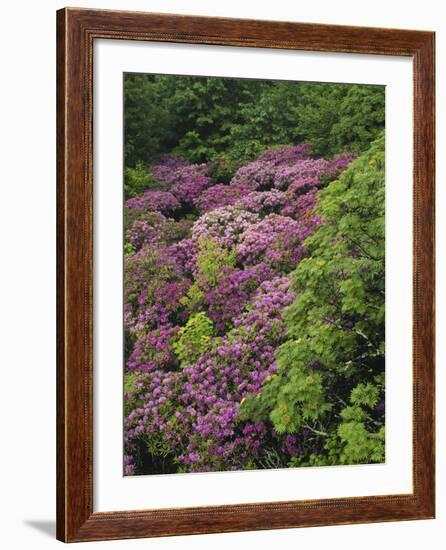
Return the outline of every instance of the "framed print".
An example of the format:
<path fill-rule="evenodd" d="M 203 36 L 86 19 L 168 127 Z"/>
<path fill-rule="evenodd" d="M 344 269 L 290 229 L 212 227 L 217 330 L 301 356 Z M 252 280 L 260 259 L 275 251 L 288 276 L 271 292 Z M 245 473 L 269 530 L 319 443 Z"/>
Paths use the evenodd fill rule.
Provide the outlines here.
<path fill-rule="evenodd" d="M 57 13 L 58 334 L 57 339 L 57 538 L 67 542 L 433 518 L 435 505 L 434 442 L 434 33 L 429 32 L 64 8 Z"/>

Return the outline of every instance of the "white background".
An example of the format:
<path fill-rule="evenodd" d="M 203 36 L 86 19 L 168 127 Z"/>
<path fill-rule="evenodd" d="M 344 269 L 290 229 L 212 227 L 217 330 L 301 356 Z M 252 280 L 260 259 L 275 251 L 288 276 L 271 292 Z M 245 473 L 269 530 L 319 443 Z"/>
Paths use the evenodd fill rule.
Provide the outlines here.
<path fill-rule="evenodd" d="M 413 64 L 409 58 L 288 51 L 196 45 L 147 43 L 101 40 L 96 43 L 94 53 L 94 194 L 95 212 L 94 227 L 95 311 L 94 358 L 94 511 L 106 511 L 128 509 L 179 507 L 318 498 L 412 493 L 412 432 L 412 268 L 412 108 Z M 122 371 L 123 367 L 122 298 L 123 277 L 122 268 L 122 161 L 123 139 L 122 133 L 123 71 L 176 73 L 312 80 L 322 79 L 328 82 L 356 82 L 385 85 L 386 103 L 386 464 L 232 472 L 132 477 L 122 477 Z"/>
<path fill-rule="evenodd" d="M 2 329 L 2 427 L 1 540 L 4 547 L 10 549 L 31 547 L 40 550 L 59 545 L 54 539 L 55 489 L 55 10 L 65 4 L 59 1 L 10 3 L 2 6 L 2 84 L 1 88 L 2 166 L 2 194 L 0 218 L 2 225 L 1 315 Z M 361 2 L 342 0 L 313 0 L 309 2 L 256 0 L 215 2 L 194 0 L 120 1 L 113 0 L 92 2 L 76 0 L 78 6 L 263 18 L 315 22 L 437 30 L 437 96 L 444 99 L 437 104 L 438 170 L 437 213 L 438 281 L 445 280 L 446 220 L 441 214 L 446 208 L 445 176 L 446 120 L 446 18 L 442 0 Z M 446 529 L 446 380 L 444 369 L 446 354 L 445 339 L 441 337 L 446 321 L 446 297 L 444 283 L 437 291 L 438 372 L 437 447 L 438 508 L 436 521 L 428 521 L 317 528 L 165 539 L 92 543 L 104 548 L 198 549 L 234 547 L 318 548 L 367 549 L 402 547 L 408 550 L 422 547 L 443 548 Z"/>

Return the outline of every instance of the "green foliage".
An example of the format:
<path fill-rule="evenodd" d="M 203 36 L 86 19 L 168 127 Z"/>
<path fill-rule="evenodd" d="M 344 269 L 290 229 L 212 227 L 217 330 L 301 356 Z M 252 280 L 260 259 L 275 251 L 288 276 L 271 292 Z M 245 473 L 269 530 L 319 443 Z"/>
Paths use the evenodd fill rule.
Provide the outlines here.
<path fill-rule="evenodd" d="M 317 211 L 323 222 L 315 233 L 305 241 L 310 255 L 301 262 L 292 275 L 293 287 L 297 294 L 296 300 L 285 312 L 288 341 L 280 347 L 276 357 L 277 373 L 265 382 L 260 395 L 245 400 L 241 407 L 242 417 L 260 421 L 269 418 L 278 432 L 295 433 L 305 427 L 320 437 L 312 446 L 319 450 L 293 460 L 310 465 L 370 462 L 382 462 L 384 455 L 384 417 L 376 408 L 384 393 L 383 373 L 384 369 L 384 140 L 382 136 L 331 185 L 322 191 Z"/>
<path fill-rule="evenodd" d="M 197 272 L 194 282 L 190 287 L 187 294 L 180 302 L 191 311 L 196 311 L 200 309 L 203 303 L 205 290 L 216 286 L 222 269 L 235 266 L 237 257 L 235 250 L 230 251 L 217 243 L 211 239 L 206 239 L 202 238 L 199 243 L 199 247 L 196 258 Z"/>
<path fill-rule="evenodd" d="M 125 170 L 124 189 L 126 198 L 131 198 L 141 194 L 146 190 L 152 188 L 159 189 L 160 185 L 154 178 L 150 170 L 141 162 L 137 162 L 135 168 L 127 167 Z"/>
<path fill-rule="evenodd" d="M 280 347 L 276 358 L 278 369 L 278 374 L 273 375 L 266 380 L 261 394 L 247 398 L 241 405 L 239 411 L 242 419 L 250 418 L 258 422 L 267 418 L 268 414 L 278 433 L 294 433 L 304 426 L 307 421 L 315 421 L 332 406 L 324 401 L 323 379 L 320 373 L 315 372 L 305 366 L 305 361 L 302 361 L 302 341 L 289 340 Z M 285 378 L 282 373 L 291 363 L 294 367 L 293 371 Z M 270 404 L 274 403 L 273 409 Z"/>
<path fill-rule="evenodd" d="M 342 423 L 339 428 L 339 435 L 344 445 L 338 464 L 349 464 L 381 462 L 384 460 L 384 443 L 385 433 L 384 426 L 381 426 L 376 433 L 368 431 L 363 422 L 354 421 Z"/>
<path fill-rule="evenodd" d="M 317 154 L 328 157 L 347 150 L 363 152 L 384 126 L 384 86 L 316 83 L 160 75 L 126 74 L 124 80 L 125 102 L 125 167 L 143 171 L 162 154 L 177 154 L 192 162 L 213 162 L 213 181 L 226 183 L 240 164 L 253 159 L 265 148 L 275 144 L 294 143 L 309 143 Z M 126 184 L 133 178 L 139 181 L 142 174 L 126 174 Z"/>
<path fill-rule="evenodd" d="M 138 390 L 135 383 L 137 376 L 135 373 L 126 372 L 124 375 L 124 392 L 126 395 L 126 399 L 124 400 L 124 404 L 125 414 L 129 414 L 133 408 L 140 404 L 137 398 Z"/>
<path fill-rule="evenodd" d="M 302 141 L 298 126 L 298 119 L 297 115 L 301 106 L 302 94 L 302 83 L 278 81 L 263 87 L 256 101 L 241 106 L 242 121 L 231 128 L 232 146 L 227 155 L 240 159 L 247 160 L 258 155 L 261 150 L 274 144 L 295 143 Z"/>
<path fill-rule="evenodd" d="M 383 87 L 362 85 L 330 84 L 303 84 L 301 106 L 297 114 L 299 132 L 303 139 L 314 147 L 315 151 L 324 156 L 330 156 L 346 150 L 358 153 L 363 152 L 382 130 L 385 118 L 385 99 Z"/>
<path fill-rule="evenodd" d="M 130 393 L 132 394 L 136 392 L 137 391 L 134 385 L 134 382 L 136 378 L 136 374 L 132 373 L 126 373 L 124 379 L 124 390 L 126 393 Z"/>
<path fill-rule="evenodd" d="M 377 405 L 379 397 L 379 391 L 378 387 L 370 383 L 364 384 L 360 383 L 352 391 L 350 399 L 353 405 L 358 406 L 364 405 L 371 408 Z"/>
<path fill-rule="evenodd" d="M 230 250 L 220 245 L 211 239 L 200 239 L 199 250 L 198 249 L 196 260 L 199 272 L 198 278 L 212 286 L 216 286 L 221 270 L 225 267 L 233 267 L 236 262 L 237 255 L 235 250 Z"/>
<path fill-rule="evenodd" d="M 234 175 L 237 170 L 242 164 L 239 160 L 229 158 L 224 152 L 220 156 L 212 160 L 208 165 L 208 173 L 211 177 L 214 183 L 223 183 L 228 184 Z"/>
<path fill-rule="evenodd" d="M 384 126 L 385 114 L 385 100 L 384 89 L 379 86 L 372 86 L 356 85 L 349 88 L 340 105 L 339 112 L 339 118 L 330 133 L 329 147 L 333 153 L 342 150 L 353 151 L 359 153 L 367 149 L 372 141 L 378 137 Z"/>
<path fill-rule="evenodd" d="M 124 256 L 127 257 L 132 256 L 135 252 L 135 250 L 133 246 L 130 242 L 125 242 L 124 245 Z"/>
<path fill-rule="evenodd" d="M 206 162 L 229 148 L 231 141 L 230 129 L 234 123 L 241 119 L 240 106 L 247 102 L 253 101 L 261 88 L 265 85 L 262 81 L 252 81 L 237 79 L 207 78 L 186 77 L 176 80 L 174 84 L 174 93 L 170 98 L 170 109 L 176 119 L 176 129 L 178 137 L 178 142 L 174 152 L 193 162 Z"/>
<path fill-rule="evenodd" d="M 352 390 L 350 400 L 351 405 L 344 408 L 341 412 L 342 421 L 338 427 L 337 434 L 342 444 L 339 463 L 345 464 L 369 462 L 382 462 L 384 458 L 384 450 L 385 432 L 383 423 L 374 418 L 374 410 L 379 400 L 384 398 L 384 381 L 383 376 L 377 376 L 374 381 L 366 384 L 360 383 Z"/>
<path fill-rule="evenodd" d="M 211 320 L 203 312 L 199 312 L 190 317 L 185 326 L 181 327 L 178 333 L 178 339 L 173 343 L 173 348 L 182 365 L 189 364 L 195 361 L 201 354 L 210 349 L 211 337 L 213 334 L 213 325 Z"/>
<path fill-rule="evenodd" d="M 135 167 L 138 162 L 149 164 L 172 145 L 175 141 L 169 108 L 162 95 L 162 89 L 158 83 L 158 77 L 152 75 L 128 73 L 124 75 L 124 130 L 125 136 L 124 143 L 125 167 Z"/>

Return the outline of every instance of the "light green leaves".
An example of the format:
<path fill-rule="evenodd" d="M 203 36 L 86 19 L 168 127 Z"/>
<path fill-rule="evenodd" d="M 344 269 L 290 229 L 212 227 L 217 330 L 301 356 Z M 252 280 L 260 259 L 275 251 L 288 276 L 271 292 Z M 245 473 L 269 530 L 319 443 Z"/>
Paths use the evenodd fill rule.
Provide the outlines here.
<path fill-rule="evenodd" d="M 373 407 L 377 404 L 379 397 L 379 391 L 378 387 L 370 383 L 365 384 L 359 384 L 352 390 L 351 397 L 351 402 L 355 405 L 365 405 L 369 407 Z"/>
<path fill-rule="evenodd" d="M 236 262 L 236 250 L 229 251 L 213 240 L 202 238 L 200 240 L 196 260 L 198 270 L 194 282 L 190 287 L 186 296 L 181 299 L 181 303 L 190 311 L 197 311 L 203 306 L 204 300 L 204 291 L 217 285 L 219 275 L 221 274 L 223 268 L 233 267 Z"/>
<path fill-rule="evenodd" d="M 182 365 L 191 363 L 197 359 L 201 354 L 210 349 L 211 343 L 211 337 L 213 333 L 213 325 L 211 320 L 207 317 L 205 313 L 201 312 L 195 314 L 190 317 L 185 326 L 180 328 L 177 339 L 172 346 Z"/>

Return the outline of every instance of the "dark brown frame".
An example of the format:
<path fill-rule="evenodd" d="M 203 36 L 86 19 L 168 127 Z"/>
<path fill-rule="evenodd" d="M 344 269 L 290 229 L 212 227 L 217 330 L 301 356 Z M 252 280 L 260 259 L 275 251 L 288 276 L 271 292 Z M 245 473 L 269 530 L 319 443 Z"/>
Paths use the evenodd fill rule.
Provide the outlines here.
<path fill-rule="evenodd" d="M 431 32 L 202 17 L 65 8 L 57 13 L 57 538 L 65 542 L 268 529 L 309 526 L 433 518 L 435 505 L 434 466 L 434 52 L 435 35 Z M 409 494 L 173 509 L 111 512 L 93 512 L 93 400 L 92 389 L 93 367 L 92 355 L 93 337 L 93 264 L 92 93 L 93 41 L 97 38 L 242 46 L 318 51 L 407 56 L 414 60 L 414 135 L 413 362 L 413 493 Z"/>

